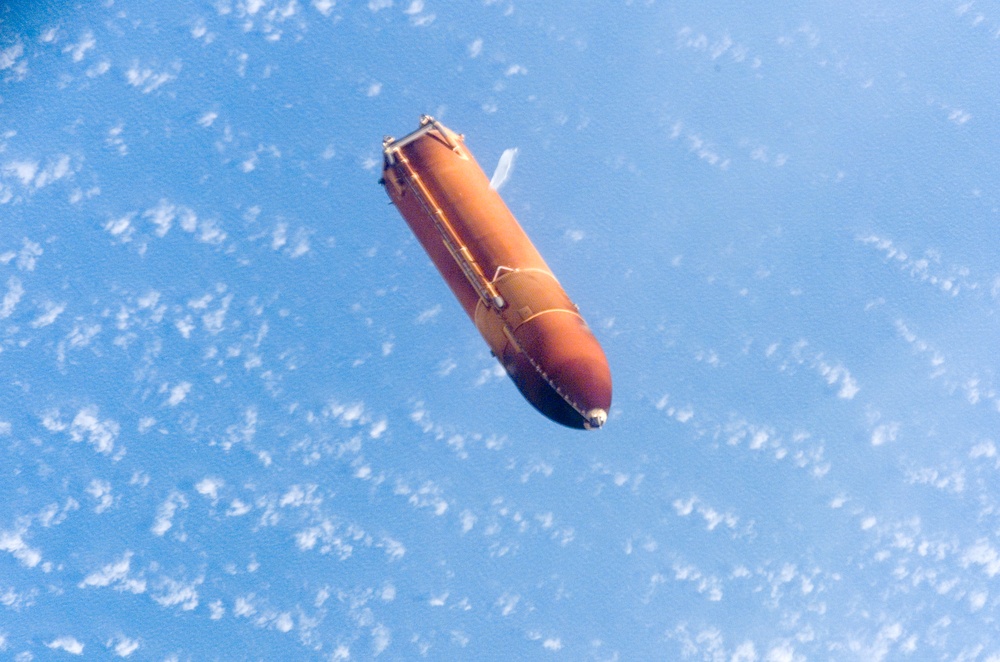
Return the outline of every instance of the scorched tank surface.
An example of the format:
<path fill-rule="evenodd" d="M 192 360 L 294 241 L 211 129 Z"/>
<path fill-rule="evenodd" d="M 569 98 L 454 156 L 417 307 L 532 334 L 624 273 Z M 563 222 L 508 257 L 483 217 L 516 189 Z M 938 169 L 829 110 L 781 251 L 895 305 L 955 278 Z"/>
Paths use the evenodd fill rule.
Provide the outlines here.
<path fill-rule="evenodd" d="M 493 352 L 525 398 L 546 417 L 571 428 L 594 429 L 604 425 L 611 402 L 611 376 L 605 353 L 579 312 L 464 144 L 464 138 L 425 115 L 418 130 L 400 139 L 385 138 L 382 185 Z"/>

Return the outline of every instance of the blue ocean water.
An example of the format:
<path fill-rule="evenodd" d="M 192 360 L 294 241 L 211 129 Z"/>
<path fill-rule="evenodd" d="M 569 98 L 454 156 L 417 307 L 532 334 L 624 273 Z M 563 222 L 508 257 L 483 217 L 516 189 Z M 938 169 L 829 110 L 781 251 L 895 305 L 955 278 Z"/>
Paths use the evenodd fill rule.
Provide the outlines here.
<path fill-rule="evenodd" d="M 756 14 L 735 2 L 686 7 L 656 2 L 569 3 L 283 0 L 153 3 L 107 0 L 83 5 L 9 2 L 0 10 L 0 653 L 14 659 L 380 659 L 997 660 L 998 462 L 997 308 L 1000 295 L 996 137 L 1000 12 L 976 2 L 780 3 Z M 501 193 L 599 336 L 613 368 L 616 400 L 605 429 L 587 434 L 556 427 L 522 401 L 379 186 L 382 136 L 408 134 L 428 112 L 461 133 L 489 176 L 506 149 L 519 151 Z"/>

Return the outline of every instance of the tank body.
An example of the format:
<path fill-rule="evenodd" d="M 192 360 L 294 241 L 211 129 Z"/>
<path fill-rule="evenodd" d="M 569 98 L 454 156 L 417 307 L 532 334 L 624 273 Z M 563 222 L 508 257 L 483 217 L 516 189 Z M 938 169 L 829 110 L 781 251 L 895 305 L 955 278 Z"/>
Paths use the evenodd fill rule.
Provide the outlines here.
<path fill-rule="evenodd" d="M 526 400 L 548 418 L 572 428 L 593 429 L 604 425 L 611 402 L 611 374 L 605 354 L 576 307 L 514 217 L 464 144 L 464 138 L 425 115 L 418 130 L 398 140 L 388 137 L 384 140 L 383 186 L 452 291 Z"/>

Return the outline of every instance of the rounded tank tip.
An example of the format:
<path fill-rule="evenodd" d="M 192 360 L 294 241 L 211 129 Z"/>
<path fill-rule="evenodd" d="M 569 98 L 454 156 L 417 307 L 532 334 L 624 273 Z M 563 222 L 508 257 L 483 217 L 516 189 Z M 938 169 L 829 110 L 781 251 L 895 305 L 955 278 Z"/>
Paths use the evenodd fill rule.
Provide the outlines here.
<path fill-rule="evenodd" d="M 603 426 L 607 419 L 607 412 L 603 409 L 596 408 L 587 412 L 585 426 L 586 429 L 597 429 Z"/>

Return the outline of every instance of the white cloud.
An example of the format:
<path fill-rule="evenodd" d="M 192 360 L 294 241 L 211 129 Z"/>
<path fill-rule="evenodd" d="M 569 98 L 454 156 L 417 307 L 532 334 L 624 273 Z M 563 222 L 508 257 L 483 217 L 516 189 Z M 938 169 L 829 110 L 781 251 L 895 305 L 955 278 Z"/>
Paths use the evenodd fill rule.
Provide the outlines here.
<path fill-rule="evenodd" d="M 9 176 L 12 176 L 19 180 L 23 186 L 28 186 L 32 184 L 39 167 L 39 162 L 30 160 L 20 160 L 7 163 L 4 167 L 4 173 Z"/>
<path fill-rule="evenodd" d="M 49 648 L 55 650 L 61 650 L 74 655 L 81 655 L 84 649 L 84 645 L 72 636 L 63 636 L 57 638 L 50 642 L 45 644 Z"/>
<path fill-rule="evenodd" d="M 758 658 L 755 646 L 752 641 L 746 641 L 737 646 L 732 655 L 730 662 L 757 662 Z"/>
<path fill-rule="evenodd" d="M 34 271 L 37 263 L 37 258 L 44 254 L 40 245 L 25 238 L 21 249 L 18 254 L 16 264 L 17 268 L 22 271 Z"/>
<path fill-rule="evenodd" d="M 984 538 L 979 540 L 974 544 L 963 554 L 962 561 L 964 566 L 975 565 L 981 566 L 984 572 L 991 578 L 1000 573 L 1000 553 L 992 546 L 988 540 Z"/>
<path fill-rule="evenodd" d="M 4 551 L 11 554 L 24 566 L 30 568 L 36 567 L 41 561 L 41 553 L 37 550 L 30 547 L 22 537 L 26 530 L 22 528 L 21 530 L 13 531 L 0 531 L 0 551 Z"/>
<path fill-rule="evenodd" d="M 191 382 L 180 382 L 171 389 L 169 398 L 166 404 L 171 407 L 176 406 L 186 398 L 192 387 Z"/>
<path fill-rule="evenodd" d="M 184 339 L 189 339 L 192 331 L 196 328 L 190 315 L 189 315 L 184 318 L 180 319 L 175 322 L 175 326 Z"/>
<path fill-rule="evenodd" d="M 191 28 L 190 33 L 192 38 L 204 40 L 205 45 L 213 42 L 216 35 L 209 32 L 204 20 L 199 17 Z"/>
<path fill-rule="evenodd" d="M 274 628 L 281 632 L 286 633 L 292 630 L 294 626 L 294 622 L 290 613 L 286 612 L 283 612 L 274 619 Z"/>
<path fill-rule="evenodd" d="M 187 508 L 188 504 L 187 499 L 179 492 L 173 491 L 157 510 L 157 515 L 153 525 L 150 530 L 154 535 L 162 536 L 173 527 L 173 518 L 179 508 Z"/>
<path fill-rule="evenodd" d="M 179 606 L 184 611 L 191 611 L 199 605 L 199 596 L 197 588 L 203 581 L 202 577 L 187 583 L 172 579 L 168 577 L 163 577 L 158 581 L 155 593 L 151 594 L 152 599 L 162 606 L 167 607 Z"/>
<path fill-rule="evenodd" d="M 852 399 L 859 392 L 860 388 L 848 372 L 845 376 L 840 389 L 838 392 L 838 397 L 842 399 Z"/>
<path fill-rule="evenodd" d="M 243 161 L 240 164 L 240 168 L 242 172 L 247 173 L 251 172 L 255 170 L 259 161 L 259 156 L 257 152 L 254 152 Z"/>
<path fill-rule="evenodd" d="M 65 309 L 67 304 L 63 303 L 57 304 L 48 300 L 43 305 L 44 312 L 29 324 L 33 328 L 42 328 L 51 325 Z"/>
<path fill-rule="evenodd" d="M 176 78 L 175 74 L 165 71 L 158 73 L 149 68 L 143 68 L 136 62 L 126 71 L 125 76 L 127 82 L 134 87 L 138 88 L 145 94 L 152 92 L 160 87 Z"/>
<path fill-rule="evenodd" d="M 199 125 L 206 128 L 211 126 L 218 117 L 218 113 L 214 111 L 208 111 L 203 114 L 197 121 Z"/>
<path fill-rule="evenodd" d="M 35 188 L 41 188 L 49 184 L 62 179 L 72 173 L 70 157 L 67 155 L 61 155 L 54 160 L 50 160 L 44 168 L 34 177 L 34 184 Z"/>
<path fill-rule="evenodd" d="M 155 234 L 159 237 L 164 237 L 169 231 L 176 216 L 177 207 L 165 200 L 161 200 L 158 205 L 145 211 L 142 216 L 147 219 L 156 226 Z"/>
<path fill-rule="evenodd" d="M 195 485 L 196 492 L 213 500 L 218 499 L 218 490 L 226 484 L 223 479 L 215 477 L 206 477 Z"/>
<path fill-rule="evenodd" d="M 331 14 L 332 10 L 336 3 L 335 0 L 312 0 L 312 6 L 324 16 L 328 16 Z"/>
<path fill-rule="evenodd" d="M 85 75 L 92 78 L 105 74 L 110 70 L 111 66 L 110 62 L 106 60 L 102 60 L 86 68 Z"/>
<path fill-rule="evenodd" d="M 495 604 L 500 608 L 501 615 L 505 617 L 514 613 L 520 600 L 520 595 L 507 593 L 505 593 L 499 597 Z"/>
<path fill-rule="evenodd" d="M 5 70 L 14 67 L 18 59 L 23 55 L 24 47 L 22 43 L 19 41 L 14 44 L 0 51 L 0 70 Z"/>
<path fill-rule="evenodd" d="M 70 53 L 74 62 L 80 62 L 84 57 L 87 51 L 93 49 L 96 45 L 96 41 L 92 32 L 88 30 L 81 36 L 80 41 L 74 44 L 70 44 L 63 48 L 63 53 Z"/>
<path fill-rule="evenodd" d="M 124 125 L 120 123 L 108 130 L 107 137 L 104 143 L 109 147 L 115 149 L 120 156 L 128 155 L 128 147 L 122 137 L 122 134 L 124 130 Z"/>
<path fill-rule="evenodd" d="M 239 596 L 234 603 L 233 612 L 235 616 L 242 617 L 246 617 L 251 616 L 257 612 L 251 601 L 253 596 Z"/>
<path fill-rule="evenodd" d="M 252 510 L 252 506 L 243 502 L 239 499 L 235 499 L 231 502 L 226 514 L 227 516 L 236 517 L 244 515 L 248 513 Z"/>
<path fill-rule="evenodd" d="M 973 459 L 984 458 L 995 458 L 997 455 L 997 448 L 993 441 L 989 440 L 984 441 L 979 443 L 970 450 L 969 457 Z"/>
<path fill-rule="evenodd" d="M 87 442 L 93 446 L 97 452 L 104 454 L 110 454 L 114 448 L 114 444 L 120 429 L 119 424 L 110 418 L 102 421 L 98 418 L 98 407 L 90 406 L 82 409 L 77 413 L 70 425 L 69 432 L 72 441 L 79 442 L 86 438 Z"/>
<path fill-rule="evenodd" d="M 786 642 L 774 647 L 769 650 L 765 658 L 765 662 L 798 662 L 806 658 L 796 654 L 794 648 Z"/>
<path fill-rule="evenodd" d="M 205 313 L 202 317 L 202 321 L 205 328 L 209 333 L 215 335 L 223 330 L 225 318 L 234 295 L 227 295 L 222 299 L 220 307 L 214 311 L 209 313 Z"/>
<path fill-rule="evenodd" d="M 106 565 L 100 569 L 87 575 L 78 585 L 79 588 L 96 587 L 112 587 L 118 591 L 125 591 L 137 594 L 145 593 L 146 587 L 146 581 L 141 578 L 133 578 L 129 576 L 131 559 L 134 553 L 126 549 L 121 558 Z"/>
<path fill-rule="evenodd" d="M 216 600 L 208 604 L 210 612 L 210 620 L 220 620 L 224 616 L 226 611 L 221 600 Z"/>
<path fill-rule="evenodd" d="M 442 307 L 439 303 L 423 311 L 419 314 L 415 322 L 419 324 L 424 324 L 435 318 L 442 310 Z"/>
<path fill-rule="evenodd" d="M 373 627 L 372 632 L 372 641 L 373 653 L 376 657 L 387 649 L 391 642 L 391 632 L 387 627 L 380 623 Z"/>
<path fill-rule="evenodd" d="M 838 392 L 838 397 L 842 399 L 853 399 L 860 389 L 848 370 L 843 365 L 830 365 L 824 360 L 821 355 L 817 355 L 814 364 L 816 369 L 829 385 L 833 386 L 840 382 L 840 388 Z"/>
<path fill-rule="evenodd" d="M 406 553 L 406 548 L 402 543 L 394 539 L 388 537 L 384 537 L 378 546 L 382 547 L 389 561 L 396 561 L 402 558 Z"/>
<path fill-rule="evenodd" d="M 896 440 L 900 425 L 896 422 L 877 426 L 873 431 L 871 437 L 871 444 L 874 446 L 879 446 L 887 442 L 891 442 Z"/>
<path fill-rule="evenodd" d="M 119 657 L 128 657 L 140 647 L 140 641 L 120 635 L 119 636 L 107 642 L 107 647 L 111 649 Z"/>
<path fill-rule="evenodd" d="M 110 508 L 113 503 L 113 498 L 111 494 L 111 484 L 107 481 L 93 478 L 85 491 L 94 498 L 98 503 L 93 512 L 100 514 Z"/>
<path fill-rule="evenodd" d="M 11 276 L 7 282 L 8 289 L 4 296 L 0 305 L 0 320 L 9 317 L 12 313 L 24 294 L 24 290 L 21 281 L 17 277 Z"/>

